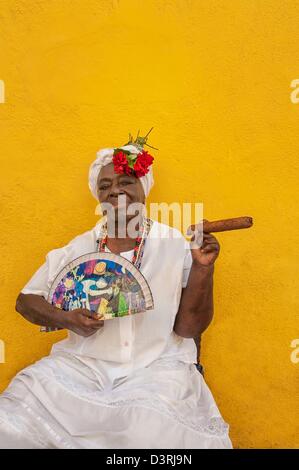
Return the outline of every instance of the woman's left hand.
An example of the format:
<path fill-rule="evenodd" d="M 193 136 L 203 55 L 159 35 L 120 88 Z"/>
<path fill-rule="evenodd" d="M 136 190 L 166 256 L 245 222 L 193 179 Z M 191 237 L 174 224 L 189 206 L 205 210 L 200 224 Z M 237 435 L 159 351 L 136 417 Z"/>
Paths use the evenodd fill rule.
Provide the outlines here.
<path fill-rule="evenodd" d="M 195 226 L 195 233 L 192 238 L 190 246 L 193 262 L 203 266 L 209 266 L 213 265 L 217 258 L 219 254 L 220 250 L 220 245 L 216 237 L 209 233 L 203 231 L 203 237 L 202 242 L 200 246 L 198 246 L 198 233 L 196 236 L 196 230 L 200 230 L 201 223 Z M 204 218 L 203 221 L 207 221 Z"/>

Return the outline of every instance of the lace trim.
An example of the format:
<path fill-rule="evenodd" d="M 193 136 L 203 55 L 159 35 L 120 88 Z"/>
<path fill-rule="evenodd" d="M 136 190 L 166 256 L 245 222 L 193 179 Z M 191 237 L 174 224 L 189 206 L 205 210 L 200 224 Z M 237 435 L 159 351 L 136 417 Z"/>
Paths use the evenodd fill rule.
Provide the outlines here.
<path fill-rule="evenodd" d="M 90 400 L 103 407 L 112 409 L 131 408 L 140 407 L 155 411 L 200 434 L 222 438 L 228 438 L 229 425 L 219 416 L 204 418 L 196 407 L 192 410 L 191 414 L 185 415 L 172 408 L 162 397 L 150 396 L 142 396 L 141 393 L 135 395 L 131 393 L 128 398 L 117 399 L 113 399 L 113 388 L 110 392 L 110 398 L 103 398 L 102 394 L 100 390 L 90 391 L 87 387 L 75 382 L 67 375 L 59 372 L 58 368 L 48 362 L 46 368 L 39 369 L 39 373 L 43 373 L 49 377 L 49 368 L 55 379 L 61 385 L 69 392 L 84 399 Z M 50 414 L 44 409 L 40 409 L 38 414 L 28 405 L 18 400 L 18 404 L 21 404 L 24 411 L 24 416 L 17 415 L 12 411 L 17 409 L 12 405 L 10 413 L 6 413 L 3 407 L 0 408 L 0 419 L 3 414 L 8 423 L 20 433 L 24 433 L 26 437 L 43 448 L 48 448 L 50 444 L 49 437 L 56 447 L 73 449 L 77 448 L 69 440 L 64 438 L 54 430 L 55 424 Z M 163 370 L 167 369 L 176 370 L 187 366 L 191 369 L 191 373 L 198 373 L 194 364 L 187 364 L 177 360 L 168 360 L 162 359 L 156 361 L 147 367 L 153 367 L 153 370 Z M 5 392 L 1 395 L 16 401 L 16 397 L 11 392 Z M 36 426 L 39 422 L 41 426 Z M 49 423 L 54 423 L 51 427 Z M 31 419 L 28 420 L 28 414 Z"/>
<path fill-rule="evenodd" d="M 214 417 L 207 419 L 202 423 L 195 422 L 197 418 L 203 418 L 196 412 L 195 412 L 192 419 L 187 419 L 177 413 L 169 407 L 161 400 L 156 398 L 134 397 L 126 400 L 107 401 L 101 400 L 97 402 L 103 406 L 112 408 L 127 407 L 133 408 L 137 406 L 146 408 L 152 410 L 154 410 L 174 420 L 184 426 L 197 432 L 211 435 L 219 437 L 227 436 L 229 428 L 228 424 L 224 422 L 221 417 Z"/>
<path fill-rule="evenodd" d="M 76 447 L 70 444 L 67 440 L 63 438 L 55 432 L 51 426 L 40 416 L 33 411 L 33 409 L 26 404 L 25 403 L 21 403 L 21 404 L 31 416 L 39 422 L 43 428 L 45 432 L 45 434 L 49 434 L 57 443 L 59 448 L 75 449 Z"/>
<path fill-rule="evenodd" d="M 133 408 L 137 406 L 154 410 L 197 432 L 219 437 L 227 437 L 230 426 L 223 420 L 221 416 L 203 419 L 199 411 L 195 409 L 193 414 L 187 418 L 183 415 L 181 415 L 174 410 L 161 398 L 157 398 L 152 396 L 148 397 L 138 396 L 131 394 L 128 399 L 113 400 L 109 399 L 104 399 L 100 397 L 102 391 L 91 391 L 80 384 L 73 382 L 66 374 L 61 374 L 52 366 L 50 366 L 56 380 L 70 392 L 81 397 L 95 402 L 99 405 L 109 408 L 117 408 L 126 407 Z M 176 361 L 172 361 L 172 366 L 170 361 L 166 364 L 173 369 Z M 198 373 L 194 365 L 194 373 Z M 164 368 L 161 363 L 161 368 Z"/>
<path fill-rule="evenodd" d="M 25 438 L 41 448 L 49 448 L 51 442 L 56 441 L 58 448 L 75 449 L 77 448 L 71 444 L 57 433 L 54 430 L 43 417 L 38 414 L 28 405 L 16 399 L 13 395 L 8 392 L 4 392 L 1 397 L 11 399 L 19 405 L 21 405 L 25 411 L 24 415 L 21 414 L 19 408 L 16 414 L 16 407 L 14 411 L 12 405 L 10 412 L 6 411 L 2 406 L 0 410 L 0 422 L 8 423 L 19 435 L 22 434 Z M 37 427 L 38 422 L 41 427 Z M 51 441 L 48 440 L 50 435 Z"/>
<path fill-rule="evenodd" d="M 16 433 L 20 436 L 21 435 L 25 436 L 26 440 L 30 441 L 36 445 L 40 446 L 41 448 L 45 448 L 45 442 L 41 440 L 40 435 L 32 430 L 26 425 L 26 421 L 19 414 L 15 414 L 11 412 L 7 412 L 5 409 L 1 408 L 0 417 L 0 424 L 4 422 L 4 425 L 9 425 L 14 431 Z"/>

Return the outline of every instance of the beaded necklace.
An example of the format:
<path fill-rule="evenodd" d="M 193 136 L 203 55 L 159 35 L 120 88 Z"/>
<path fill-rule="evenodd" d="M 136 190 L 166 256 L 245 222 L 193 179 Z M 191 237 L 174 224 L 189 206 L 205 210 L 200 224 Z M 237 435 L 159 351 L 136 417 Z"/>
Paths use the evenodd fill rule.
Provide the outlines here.
<path fill-rule="evenodd" d="M 142 259 L 146 240 L 148 234 L 152 226 L 153 222 L 150 218 L 143 217 L 143 219 L 138 235 L 135 240 L 135 245 L 133 251 L 132 264 L 138 269 L 140 269 Z M 103 225 L 101 229 L 101 236 L 97 239 L 98 247 L 99 252 L 104 252 L 107 245 L 107 240 L 108 236 L 107 229 L 107 220 Z"/>

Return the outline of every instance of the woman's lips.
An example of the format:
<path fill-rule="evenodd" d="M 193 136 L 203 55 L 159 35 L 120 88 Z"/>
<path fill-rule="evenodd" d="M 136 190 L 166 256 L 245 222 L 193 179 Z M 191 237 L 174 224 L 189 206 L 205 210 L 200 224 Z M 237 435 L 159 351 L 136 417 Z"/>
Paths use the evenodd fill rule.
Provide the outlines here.
<path fill-rule="evenodd" d="M 129 205 L 129 201 L 128 198 L 124 199 L 123 198 L 117 199 L 119 198 L 112 199 L 112 198 L 108 201 L 106 202 L 110 203 L 114 208 L 125 208 Z"/>

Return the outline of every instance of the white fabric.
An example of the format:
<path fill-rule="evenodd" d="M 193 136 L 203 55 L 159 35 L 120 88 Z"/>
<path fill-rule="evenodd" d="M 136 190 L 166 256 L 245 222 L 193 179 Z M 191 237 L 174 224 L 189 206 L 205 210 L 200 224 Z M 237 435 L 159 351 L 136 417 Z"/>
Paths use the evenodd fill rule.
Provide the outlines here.
<path fill-rule="evenodd" d="M 97 191 L 97 179 L 102 167 L 112 162 L 113 157 L 113 153 L 116 148 L 106 148 L 98 151 L 97 153 L 97 157 L 90 167 L 89 172 L 89 187 L 94 197 L 98 200 Z M 154 183 L 152 165 L 151 165 L 147 174 L 139 178 L 142 185 L 144 191 L 145 197 L 147 197 Z M 118 148 L 129 151 L 134 154 L 138 154 L 140 150 L 138 150 L 136 146 L 132 145 L 126 145 Z"/>
<path fill-rule="evenodd" d="M 183 284 L 187 282 L 190 266 L 191 255 L 186 241 L 180 232 L 165 225 L 154 222 L 145 246 L 141 269 L 153 293 L 155 308 L 151 311 L 106 321 L 103 328 L 92 336 L 84 338 L 72 332 L 68 332 L 68 338 L 53 345 L 50 355 L 20 371 L 0 398 L 0 446 L 28 446 L 28 442 L 36 448 L 231 448 L 227 424 L 223 421 L 212 395 L 203 378 L 194 365 L 196 361 L 196 347 L 193 339 L 182 338 L 173 332 L 173 325 L 178 308 Z M 53 280 L 66 263 L 81 255 L 96 250 L 99 225 L 77 237 L 64 247 L 49 252 L 44 263 L 25 286 L 22 292 L 46 296 Z M 131 260 L 132 250 L 121 254 Z"/>

